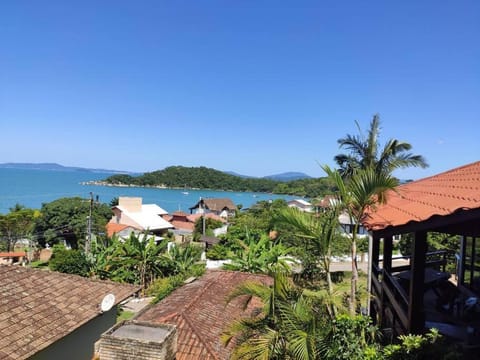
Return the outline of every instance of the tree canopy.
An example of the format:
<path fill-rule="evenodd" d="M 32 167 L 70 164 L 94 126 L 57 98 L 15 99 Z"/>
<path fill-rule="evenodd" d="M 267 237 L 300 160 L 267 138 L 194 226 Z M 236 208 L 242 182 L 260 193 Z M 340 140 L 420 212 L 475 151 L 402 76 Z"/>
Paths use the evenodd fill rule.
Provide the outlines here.
<path fill-rule="evenodd" d="M 34 230 L 34 234 L 40 245 L 45 246 L 48 242 L 49 246 L 60 241 L 65 240 L 71 247 L 76 248 L 86 238 L 87 232 L 87 224 L 90 211 L 90 200 L 78 197 L 71 198 L 61 198 L 48 203 L 42 204 L 41 211 L 41 216 L 36 219 Z M 92 208 L 92 232 L 96 234 L 101 234 L 105 232 L 105 226 L 111 217 L 112 213 L 111 208 L 106 204 L 102 204 L 94 202 Z"/>
<path fill-rule="evenodd" d="M 17 242 L 20 240 L 30 238 L 35 220 L 40 215 L 39 211 L 27 208 L 16 203 L 15 207 L 11 208 L 9 213 L 4 215 L 0 215 L 0 250 L 13 251 Z"/>
<path fill-rule="evenodd" d="M 342 177 L 350 177 L 355 170 L 362 169 L 372 168 L 376 173 L 383 172 L 390 174 L 396 169 L 410 167 L 420 167 L 424 168 L 428 166 L 426 161 L 422 155 L 415 155 L 410 152 L 412 145 L 406 142 L 395 139 L 389 139 L 382 148 L 379 142 L 380 129 L 380 118 L 378 114 L 375 114 L 371 122 L 366 137 L 363 133 L 357 121 L 356 124 L 359 131 L 359 135 L 353 135 L 347 134 L 346 137 L 338 139 L 338 143 L 341 148 L 348 150 L 347 154 L 339 154 L 334 157 Z"/>

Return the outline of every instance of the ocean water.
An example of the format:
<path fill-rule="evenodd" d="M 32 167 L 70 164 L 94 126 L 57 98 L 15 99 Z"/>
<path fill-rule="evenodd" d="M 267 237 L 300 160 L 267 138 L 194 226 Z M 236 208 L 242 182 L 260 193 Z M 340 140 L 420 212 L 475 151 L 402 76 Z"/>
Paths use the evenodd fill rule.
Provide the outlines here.
<path fill-rule="evenodd" d="M 117 187 L 90 185 L 83 185 L 82 182 L 104 179 L 112 174 L 108 173 L 100 173 L 88 171 L 54 171 L 0 168 L 0 213 L 4 214 L 9 212 L 9 208 L 18 203 L 27 207 L 38 209 L 44 204 L 63 197 L 72 197 L 77 196 L 89 199 L 91 191 L 100 202 L 109 203 L 114 197 L 127 196 L 142 197 L 145 204 L 153 203 L 158 205 L 170 213 L 179 210 L 189 213 L 189 207 L 193 207 L 200 198 L 229 198 L 237 205 L 241 203 L 244 209 L 261 200 L 273 200 L 279 198 L 289 200 L 296 197 L 262 193 L 244 192 L 233 192 L 186 189 L 164 189 L 133 187 Z M 188 191 L 187 195 L 182 192 Z"/>

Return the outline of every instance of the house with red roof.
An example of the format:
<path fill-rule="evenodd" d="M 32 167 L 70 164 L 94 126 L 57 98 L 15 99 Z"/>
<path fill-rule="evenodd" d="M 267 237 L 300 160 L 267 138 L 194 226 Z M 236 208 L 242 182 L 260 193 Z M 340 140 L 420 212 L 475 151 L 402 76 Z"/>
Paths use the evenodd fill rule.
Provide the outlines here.
<path fill-rule="evenodd" d="M 205 214 L 212 213 L 221 217 L 226 218 L 230 217 L 235 215 L 236 207 L 232 200 L 228 198 L 201 198 L 195 205 L 189 208 L 191 214 Z"/>
<path fill-rule="evenodd" d="M 107 226 L 107 232 L 110 233 L 126 232 L 128 228 L 141 232 L 147 231 L 155 235 L 161 235 L 166 233 L 169 229 L 173 229 L 174 226 L 167 221 L 162 216 L 169 214 L 165 210 L 155 204 L 142 204 L 142 198 L 138 197 L 119 197 L 119 203 L 112 208 L 113 214 L 112 218 Z"/>
<path fill-rule="evenodd" d="M 78 276 L 12 265 L 0 265 L 0 359 L 7 360 L 33 359 L 38 360 L 47 359 L 60 360 L 67 359 L 78 360 L 91 359 L 94 353 L 94 345 L 102 333 L 116 323 L 117 306 L 124 300 L 134 295 L 141 289 L 137 286 L 127 285 L 106 281 L 94 280 Z"/>
<path fill-rule="evenodd" d="M 371 291 L 370 314 L 381 328 L 392 330 L 395 334 L 410 333 L 421 333 L 427 328 L 436 327 L 444 334 L 469 344 L 480 344 L 480 266 L 478 260 L 480 256 L 480 162 L 476 162 L 429 177 L 401 185 L 387 194 L 387 203 L 369 211 L 362 224 L 371 232 L 371 259 L 369 287 Z M 437 254 L 428 254 L 427 233 L 434 232 L 459 236 L 459 250 L 455 258 L 455 274 L 446 273 L 444 265 L 448 258 L 439 258 Z M 392 266 L 392 237 L 399 234 L 413 234 L 412 254 L 408 265 L 398 267 Z"/>

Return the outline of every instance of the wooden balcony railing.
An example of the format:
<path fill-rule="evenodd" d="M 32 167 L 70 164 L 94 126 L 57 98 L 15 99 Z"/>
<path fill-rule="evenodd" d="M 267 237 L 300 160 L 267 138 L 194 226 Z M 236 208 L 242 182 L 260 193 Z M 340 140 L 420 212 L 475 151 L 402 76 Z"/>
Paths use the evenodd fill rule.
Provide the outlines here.
<path fill-rule="evenodd" d="M 383 318 L 384 312 L 387 307 L 391 310 L 394 325 L 399 324 L 403 331 L 407 333 L 408 325 L 408 310 L 409 296 L 405 290 L 400 284 L 395 274 L 403 271 L 410 270 L 410 264 L 392 267 L 390 273 L 374 263 L 372 265 L 372 300 Z M 433 268 L 440 271 L 445 271 L 445 267 L 449 259 L 448 257 L 450 253 L 446 251 L 435 251 L 426 254 L 426 267 Z M 404 256 L 403 259 L 410 259 L 410 256 Z"/>

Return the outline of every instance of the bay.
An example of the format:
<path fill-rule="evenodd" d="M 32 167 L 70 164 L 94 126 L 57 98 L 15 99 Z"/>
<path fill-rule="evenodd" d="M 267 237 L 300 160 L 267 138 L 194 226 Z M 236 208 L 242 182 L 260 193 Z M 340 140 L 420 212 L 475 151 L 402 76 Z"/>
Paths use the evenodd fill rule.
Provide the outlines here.
<path fill-rule="evenodd" d="M 195 205 L 200 198 L 229 198 L 237 205 L 241 204 L 243 208 L 247 208 L 262 200 L 272 200 L 281 198 L 287 200 L 294 199 L 294 196 L 278 195 L 265 193 L 221 191 L 190 189 L 166 189 L 135 187 L 120 187 L 89 185 L 81 184 L 85 182 L 103 179 L 113 174 L 109 173 L 94 172 L 86 170 L 64 171 L 23 169 L 0 168 L 0 213 L 4 214 L 9 212 L 9 208 L 18 203 L 30 208 L 40 209 L 43 203 L 47 203 L 63 197 L 82 197 L 86 199 L 90 199 L 90 192 L 103 203 L 109 203 L 113 198 L 121 196 L 143 197 L 143 204 L 153 203 L 158 205 L 170 213 L 179 210 L 189 213 L 189 208 Z"/>

